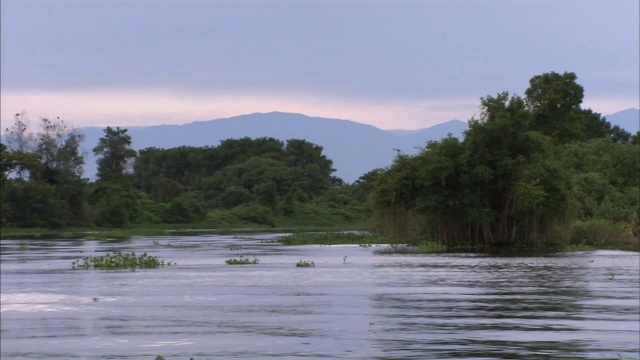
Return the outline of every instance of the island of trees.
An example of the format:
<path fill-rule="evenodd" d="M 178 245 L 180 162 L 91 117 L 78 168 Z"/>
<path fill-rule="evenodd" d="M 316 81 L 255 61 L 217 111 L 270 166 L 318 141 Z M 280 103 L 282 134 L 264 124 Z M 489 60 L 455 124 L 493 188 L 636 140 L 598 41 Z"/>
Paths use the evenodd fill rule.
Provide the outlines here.
<path fill-rule="evenodd" d="M 451 137 L 427 143 L 416 156 L 399 153 L 391 167 L 371 171 L 350 185 L 333 175 L 332 161 L 322 154 L 322 147 L 299 139 L 245 138 L 224 140 L 217 146 L 133 150 L 127 129 L 107 127 L 94 152 L 97 157 L 98 172 L 95 182 L 83 177 L 82 135 L 59 119 L 42 119 L 36 132 L 29 128 L 22 114 L 16 114 L 15 124 L 5 130 L 5 143 L 0 144 L 1 196 L 0 224 L 4 229 L 26 227 L 58 229 L 69 227 L 127 227 L 145 224 L 197 224 L 212 228 L 230 225 L 288 226 L 346 224 L 363 225 L 395 241 L 412 242 L 427 241 L 451 247 L 507 247 L 586 243 L 598 246 L 623 243 L 630 248 L 638 249 L 640 189 L 640 141 L 638 133 L 633 135 L 609 123 L 599 114 L 581 107 L 584 91 L 575 74 L 550 72 L 532 78 L 523 98 L 506 92 L 481 98 L 479 115 L 470 119 L 463 140 Z"/>

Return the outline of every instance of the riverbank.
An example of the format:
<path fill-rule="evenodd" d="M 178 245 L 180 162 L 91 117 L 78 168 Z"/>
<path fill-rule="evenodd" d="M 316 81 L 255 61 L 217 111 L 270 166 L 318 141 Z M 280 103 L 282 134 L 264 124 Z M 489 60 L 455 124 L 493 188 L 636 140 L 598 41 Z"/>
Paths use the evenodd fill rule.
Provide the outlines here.
<path fill-rule="evenodd" d="M 267 227 L 254 224 L 230 224 L 218 227 L 213 227 L 209 224 L 158 224 L 134 226 L 127 228 L 118 228 L 82 227 L 61 229 L 25 228 L 5 227 L 0 229 L 0 240 L 11 239 L 58 239 L 81 238 L 92 240 L 119 239 L 135 236 L 207 235 L 212 234 L 259 233 L 290 233 L 323 232 L 370 231 L 368 223 L 360 223 L 346 223 L 329 226 L 322 226 L 299 224 L 284 224 L 278 227 Z"/>
<path fill-rule="evenodd" d="M 214 228 L 207 224 L 163 224 L 143 225 L 124 229 L 102 228 L 70 228 L 62 230 L 56 230 L 36 228 L 4 228 L 0 230 L 0 239 L 5 240 L 76 239 L 97 240 L 124 239 L 136 236 L 184 236 L 221 234 L 292 233 L 276 241 L 285 245 L 356 245 L 367 246 L 379 244 L 412 245 L 421 253 L 457 253 L 466 252 L 508 255 L 521 254 L 542 254 L 552 252 L 565 252 L 607 250 L 620 250 L 640 252 L 640 239 L 633 237 L 627 237 L 595 243 L 574 243 L 568 242 L 548 243 L 531 246 L 501 247 L 447 246 L 437 242 L 412 239 L 399 240 L 372 233 L 368 223 L 352 223 L 350 224 L 337 224 L 333 226 L 317 226 L 296 224 L 291 226 L 273 227 L 258 226 L 254 224 L 237 224 Z"/>

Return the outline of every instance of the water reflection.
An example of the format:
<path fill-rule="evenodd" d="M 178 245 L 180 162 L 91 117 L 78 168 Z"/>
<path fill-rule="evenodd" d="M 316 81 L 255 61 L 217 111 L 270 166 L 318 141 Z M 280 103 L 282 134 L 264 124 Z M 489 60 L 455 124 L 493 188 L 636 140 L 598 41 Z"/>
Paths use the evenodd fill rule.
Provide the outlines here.
<path fill-rule="evenodd" d="M 595 273 L 587 265 L 594 261 L 569 256 L 530 258 L 483 258 L 475 256 L 425 256 L 418 266 L 402 266 L 401 262 L 379 265 L 385 277 L 380 279 L 379 285 L 388 289 L 371 297 L 385 331 L 389 336 L 378 340 L 375 344 L 381 351 L 402 358 L 425 356 L 440 358 L 556 358 L 567 356 L 574 358 L 608 357 L 615 358 L 621 353 L 636 359 L 638 354 L 638 315 L 638 293 L 632 289 L 622 289 L 616 284 L 610 282 L 606 293 L 595 292 L 591 286 Z M 614 298 L 635 298 L 635 308 L 607 301 L 605 320 L 584 305 L 584 299 L 608 297 L 616 291 Z M 619 261 L 628 262 L 618 271 L 629 272 L 637 266 L 637 254 L 620 253 L 612 257 Z M 614 344 L 609 341 L 612 336 L 619 340 Z M 629 319 L 630 310 L 635 310 L 634 316 Z M 598 258 L 599 253 L 592 253 L 591 257 Z"/>
<path fill-rule="evenodd" d="M 301 357 L 309 358 L 390 359 L 459 358 L 478 359 L 529 359 L 552 358 L 637 359 L 640 346 L 639 262 L 637 253 L 605 251 L 525 258 L 464 255 L 376 254 L 377 249 L 352 246 L 313 246 L 291 247 L 265 242 L 277 235 L 137 237 L 130 242 L 67 240 L 29 242 L 27 250 L 21 249 L 25 241 L 4 241 L 0 244 L 1 258 L 0 356 L 4 359 L 154 359 L 157 354 L 169 359 L 238 358 L 251 359 Z M 85 256 L 115 250 L 145 252 L 169 261 L 177 262 L 179 266 L 143 271 L 71 271 L 71 262 Z M 228 266 L 223 261 L 240 256 L 260 258 L 260 265 Z M 313 260 L 317 267 L 301 269 L 294 266 L 301 259 Z M 614 281 L 606 276 L 615 273 Z"/>

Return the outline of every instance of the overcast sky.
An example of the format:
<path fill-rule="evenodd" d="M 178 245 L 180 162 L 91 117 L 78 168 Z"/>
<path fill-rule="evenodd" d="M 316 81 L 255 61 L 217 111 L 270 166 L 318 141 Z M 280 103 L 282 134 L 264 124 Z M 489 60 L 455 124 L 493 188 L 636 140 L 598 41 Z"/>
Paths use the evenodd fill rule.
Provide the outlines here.
<path fill-rule="evenodd" d="M 479 98 L 505 91 L 522 95 L 531 77 L 548 71 L 575 72 L 585 89 L 585 106 L 603 114 L 640 106 L 639 0 L 531 0 L 418 0 L 360 1 L 302 0 L 298 1 L 112 0 L 1 0 L 1 118 L 3 125 L 12 123 L 14 113 L 25 111 L 33 122 L 42 116 L 60 116 L 76 126 L 175 124 L 260 112 L 279 111 L 358 121 L 386 129 L 416 129 L 453 119 L 468 120 L 478 110 Z"/>

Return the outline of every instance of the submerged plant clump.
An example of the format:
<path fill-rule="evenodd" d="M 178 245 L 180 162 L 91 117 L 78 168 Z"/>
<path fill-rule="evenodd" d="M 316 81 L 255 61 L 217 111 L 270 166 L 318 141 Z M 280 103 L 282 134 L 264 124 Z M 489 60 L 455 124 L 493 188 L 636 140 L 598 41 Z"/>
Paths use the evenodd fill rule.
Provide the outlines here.
<path fill-rule="evenodd" d="M 231 265 L 242 265 L 257 264 L 259 263 L 259 259 L 255 258 L 251 260 L 242 256 L 241 255 L 239 259 L 229 259 L 225 261 L 226 264 Z"/>
<path fill-rule="evenodd" d="M 296 265 L 296 267 L 315 267 L 315 263 L 312 261 L 304 260 L 300 260 Z"/>
<path fill-rule="evenodd" d="M 72 270 L 81 269 L 116 270 L 123 269 L 129 269 L 133 271 L 137 269 L 149 269 L 167 266 L 176 265 L 175 262 L 165 262 L 164 260 L 160 260 L 157 256 L 151 256 L 144 253 L 141 255 L 136 255 L 134 251 L 130 254 L 123 254 L 120 250 L 101 256 L 89 256 L 82 259 L 74 261 L 72 264 Z"/>

